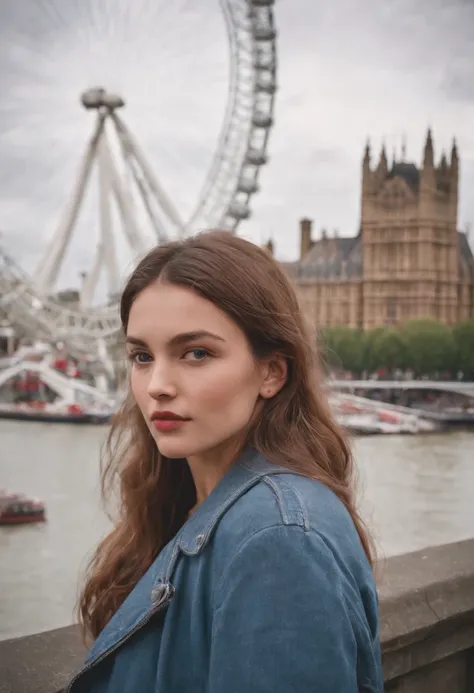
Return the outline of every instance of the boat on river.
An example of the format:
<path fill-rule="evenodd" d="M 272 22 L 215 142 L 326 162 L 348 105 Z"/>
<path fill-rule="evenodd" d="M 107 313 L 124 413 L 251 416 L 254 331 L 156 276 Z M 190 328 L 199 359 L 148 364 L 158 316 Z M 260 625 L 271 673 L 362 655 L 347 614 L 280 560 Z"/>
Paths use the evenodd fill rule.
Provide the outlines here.
<path fill-rule="evenodd" d="M 435 422 L 426 419 L 409 410 L 403 410 L 399 407 L 391 407 L 387 404 L 382 407 L 378 403 L 359 397 L 346 396 L 346 397 L 333 398 L 333 406 L 337 420 L 346 430 L 354 435 L 388 435 L 393 434 L 404 435 L 408 434 L 415 435 L 434 432 L 439 430 L 439 425 Z"/>
<path fill-rule="evenodd" d="M 45 521 L 46 517 L 45 505 L 39 500 L 35 498 L 29 498 L 23 494 L 14 493 L 10 493 L 4 490 L 0 490 L 0 525 L 9 525 L 27 524 Z"/>

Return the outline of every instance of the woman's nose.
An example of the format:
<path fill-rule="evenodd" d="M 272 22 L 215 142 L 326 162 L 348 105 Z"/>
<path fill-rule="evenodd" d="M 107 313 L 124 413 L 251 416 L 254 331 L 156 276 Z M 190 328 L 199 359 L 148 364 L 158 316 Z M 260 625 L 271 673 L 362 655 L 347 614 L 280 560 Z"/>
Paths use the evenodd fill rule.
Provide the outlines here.
<path fill-rule="evenodd" d="M 157 399 L 165 397 L 172 398 L 176 396 L 177 391 L 176 384 L 173 377 L 172 368 L 155 365 L 155 367 L 153 368 L 148 386 L 148 393 L 152 398 Z"/>

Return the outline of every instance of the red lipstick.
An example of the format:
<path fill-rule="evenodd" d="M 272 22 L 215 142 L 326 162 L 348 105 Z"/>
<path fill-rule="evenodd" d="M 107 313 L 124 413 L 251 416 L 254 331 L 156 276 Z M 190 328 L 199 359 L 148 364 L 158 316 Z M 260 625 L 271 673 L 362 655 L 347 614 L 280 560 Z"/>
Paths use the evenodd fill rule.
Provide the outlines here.
<path fill-rule="evenodd" d="M 151 418 L 155 428 L 160 431 L 171 431 L 176 429 L 180 427 L 184 423 L 189 420 L 174 413 L 170 411 L 156 411 L 152 413 Z"/>

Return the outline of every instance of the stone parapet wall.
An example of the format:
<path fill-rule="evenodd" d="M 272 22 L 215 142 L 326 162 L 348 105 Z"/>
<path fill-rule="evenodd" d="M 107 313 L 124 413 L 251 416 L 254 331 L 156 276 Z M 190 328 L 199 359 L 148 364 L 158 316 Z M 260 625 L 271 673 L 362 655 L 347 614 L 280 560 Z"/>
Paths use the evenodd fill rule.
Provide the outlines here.
<path fill-rule="evenodd" d="M 381 635 L 386 685 L 386 693 L 474 693 L 474 539 L 388 559 L 378 566 Z M 0 642 L 0 693 L 58 693 L 81 666 L 85 653 L 77 627 L 70 626 L 45 633 Z"/>
<path fill-rule="evenodd" d="M 474 540 L 461 542 L 388 559 L 381 569 L 379 585 L 381 632 L 387 693 L 474 693 Z"/>

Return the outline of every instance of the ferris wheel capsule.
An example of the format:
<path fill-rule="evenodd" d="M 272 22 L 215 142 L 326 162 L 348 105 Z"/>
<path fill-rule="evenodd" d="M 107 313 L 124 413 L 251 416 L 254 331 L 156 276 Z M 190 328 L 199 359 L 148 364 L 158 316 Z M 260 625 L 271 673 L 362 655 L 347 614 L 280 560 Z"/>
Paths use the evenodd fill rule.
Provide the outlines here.
<path fill-rule="evenodd" d="M 257 92 L 271 95 L 275 94 L 277 90 L 277 86 L 271 77 L 267 77 L 265 74 L 265 77 L 261 76 L 257 79 L 255 88 Z"/>
<path fill-rule="evenodd" d="M 234 202 L 230 207 L 228 211 L 229 215 L 235 219 L 242 220 L 250 218 L 251 212 L 249 207 L 247 204 L 243 203 Z"/>
<path fill-rule="evenodd" d="M 249 195 L 255 194 L 259 190 L 259 186 L 255 180 L 251 178 L 241 178 L 238 182 L 237 187 L 237 191 Z"/>
<path fill-rule="evenodd" d="M 267 129 L 272 127 L 273 123 L 273 118 L 266 113 L 256 112 L 253 117 L 252 120 L 253 125 L 257 128 L 262 128 Z"/>
<path fill-rule="evenodd" d="M 276 31 L 273 27 L 267 26 L 256 26 L 253 31 L 253 35 L 256 41 L 267 42 L 272 41 L 276 39 Z"/>
<path fill-rule="evenodd" d="M 247 152 L 246 159 L 247 163 L 256 166 L 262 166 L 266 164 L 268 160 L 264 149 L 252 149 Z"/>

